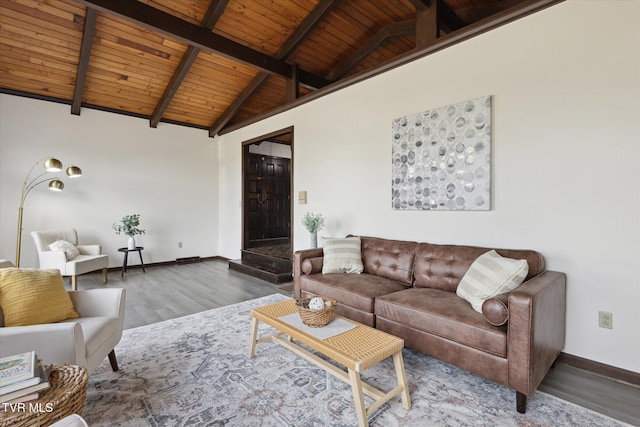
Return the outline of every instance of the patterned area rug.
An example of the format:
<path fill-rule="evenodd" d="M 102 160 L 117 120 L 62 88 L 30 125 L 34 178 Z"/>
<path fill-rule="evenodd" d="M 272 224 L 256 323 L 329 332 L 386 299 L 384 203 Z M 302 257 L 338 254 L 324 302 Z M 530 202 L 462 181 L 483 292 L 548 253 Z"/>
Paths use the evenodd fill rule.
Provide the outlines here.
<path fill-rule="evenodd" d="M 270 296 L 125 331 L 123 338 L 116 348 L 120 370 L 114 373 L 106 360 L 90 378 L 83 416 L 91 426 L 352 426 L 357 424 L 350 386 L 276 344 L 268 342 L 258 344 L 255 359 L 247 358 L 251 308 L 286 299 L 283 295 L 275 294 Z M 406 411 L 397 395 L 368 417 L 371 426 L 468 426 L 475 425 L 510 426 L 621 426 L 625 424 L 541 392 L 536 392 L 528 401 L 527 414 L 515 412 L 515 394 L 511 389 L 406 348 L 403 353 L 413 407 Z M 363 380 L 384 391 L 394 387 L 395 375 L 392 361 L 388 359 L 364 372 Z M 259 332 L 264 335 L 274 330 L 262 324 Z M 365 402 L 368 406 L 371 402 L 366 396 Z"/>

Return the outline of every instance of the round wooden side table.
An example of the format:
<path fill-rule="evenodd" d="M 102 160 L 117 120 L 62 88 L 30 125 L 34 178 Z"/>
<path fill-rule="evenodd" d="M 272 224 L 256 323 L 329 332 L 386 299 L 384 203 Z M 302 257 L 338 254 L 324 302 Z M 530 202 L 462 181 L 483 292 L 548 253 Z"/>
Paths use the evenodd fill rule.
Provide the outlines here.
<path fill-rule="evenodd" d="M 12 408 L 7 404 L 0 404 L 0 427 L 45 427 L 74 413 L 81 416 L 85 401 L 88 379 L 88 374 L 86 368 L 76 365 L 53 365 L 49 378 L 50 388 L 42 392 L 37 400 L 20 405 L 15 403 Z"/>

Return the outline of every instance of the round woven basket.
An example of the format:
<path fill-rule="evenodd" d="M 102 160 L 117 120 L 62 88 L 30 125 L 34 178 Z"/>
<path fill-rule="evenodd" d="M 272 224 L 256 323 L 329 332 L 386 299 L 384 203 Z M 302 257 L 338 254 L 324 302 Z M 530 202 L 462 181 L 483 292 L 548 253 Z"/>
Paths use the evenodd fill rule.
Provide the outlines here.
<path fill-rule="evenodd" d="M 0 412 L 0 427 L 46 427 L 74 413 L 81 415 L 84 406 L 87 388 L 88 374 L 84 367 L 76 365 L 53 365 L 49 378 L 50 388 L 41 393 L 38 400 L 27 404 L 23 407 L 18 407 L 14 412 L 6 409 Z"/>
<path fill-rule="evenodd" d="M 331 298 L 319 296 L 324 301 L 330 301 L 332 306 L 317 310 L 309 309 L 309 301 L 313 298 L 296 299 L 296 305 L 301 319 L 304 324 L 310 327 L 321 327 L 327 325 L 334 317 L 334 312 L 336 304 L 335 300 Z"/>

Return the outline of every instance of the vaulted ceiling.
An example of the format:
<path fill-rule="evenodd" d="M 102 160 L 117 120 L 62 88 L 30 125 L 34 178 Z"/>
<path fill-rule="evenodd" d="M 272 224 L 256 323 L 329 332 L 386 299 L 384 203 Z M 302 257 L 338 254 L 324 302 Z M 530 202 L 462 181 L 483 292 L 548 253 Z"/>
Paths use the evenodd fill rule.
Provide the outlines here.
<path fill-rule="evenodd" d="M 140 0 L 1 0 L 0 5 L 0 91 L 69 104 L 71 114 L 81 114 L 82 108 L 96 108 L 145 118 L 154 128 L 162 121 L 210 130 L 210 136 L 237 128 L 309 97 L 340 88 L 402 63 L 441 49 L 459 41 L 554 4 L 559 0 Z"/>

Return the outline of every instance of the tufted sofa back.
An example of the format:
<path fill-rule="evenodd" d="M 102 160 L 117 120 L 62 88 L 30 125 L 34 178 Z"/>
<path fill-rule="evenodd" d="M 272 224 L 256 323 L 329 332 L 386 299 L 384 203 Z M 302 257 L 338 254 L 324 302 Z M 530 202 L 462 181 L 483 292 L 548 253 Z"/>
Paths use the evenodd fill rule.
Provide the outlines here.
<path fill-rule="evenodd" d="M 413 279 L 415 249 L 419 245 L 415 242 L 391 240 L 371 237 L 361 237 L 362 258 L 365 272 L 397 281 L 410 287 Z"/>
<path fill-rule="evenodd" d="M 360 236 L 364 272 L 397 281 L 409 287 L 434 288 L 455 292 L 460 281 L 475 259 L 492 248 L 458 245 L 443 245 Z M 510 249 L 495 249 L 497 253 L 504 257 L 516 259 L 524 259 L 528 262 L 529 270 L 525 281 L 545 271 L 544 260 L 541 254 L 532 250 Z"/>
<path fill-rule="evenodd" d="M 440 245 L 425 243 L 420 243 L 416 247 L 414 273 L 415 279 L 414 286 L 434 288 L 455 292 L 459 282 L 476 258 L 491 249 L 471 246 L 451 245 Z M 504 257 L 516 259 L 524 259 L 528 261 L 529 271 L 526 280 L 543 272 L 545 268 L 543 256 L 534 250 L 516 250 L 496 249 L 497 253 Z"/>

